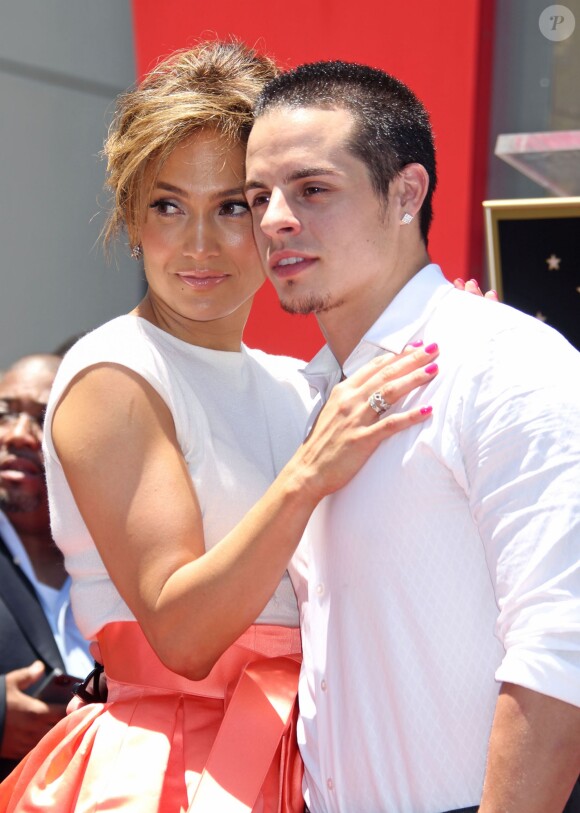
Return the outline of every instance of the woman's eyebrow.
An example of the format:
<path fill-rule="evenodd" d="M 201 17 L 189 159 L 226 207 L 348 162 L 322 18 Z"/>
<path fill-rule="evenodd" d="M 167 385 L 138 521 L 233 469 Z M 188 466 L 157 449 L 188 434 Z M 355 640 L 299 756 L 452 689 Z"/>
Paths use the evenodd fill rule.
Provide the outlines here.
<path fill-rule="evenodd" d="M 159 181 L 154 185 L 153 189 L 166 191 L 186 197 L 188 196 L 188 192 L 181 188 L 172 184 L 163 181 Z M 217 198 L 239 195 L 243 195 L 244 189 L 243 185 L 241 185 L 227 189 L 217 189 L 212 193 L 212 197 Z"/>

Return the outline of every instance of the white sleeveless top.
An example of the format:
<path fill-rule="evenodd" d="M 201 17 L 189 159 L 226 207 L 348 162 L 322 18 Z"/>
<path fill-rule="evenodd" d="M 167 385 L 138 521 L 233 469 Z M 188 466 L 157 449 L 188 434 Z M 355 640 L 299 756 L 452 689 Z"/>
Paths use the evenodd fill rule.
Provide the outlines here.
<path fill-rule="evenodd" d="M 178 440 L 201 505 L 206 549 L 213 547 L 237 524 L 262 495 L 303 440 L 311 402 L 309 388 L 298 371 L 303 362 L 241 347 L 241 352 L 215 351 L 186 343 L 139 317 L 127 315 L 114 319 L 82 338 L 66 355 L 58 371 L 49 400 L 45 422 L 44 449 L 53 539 L 64 554 L 66 568 L 72 577 L 71 600 L 76 621 L 82 633 L 90 640 L 108 622 L 135 619 L 113 584 L 74 501 L 52 441 L 51 426 L 54 410 L 69 383 L 80 371 L 98 363 L 113 363 L 127 367 L 142 376 L 161 396 L 172 414 Z M 298 626 L 297 604 L 287 573 L 256 623 Z"/>

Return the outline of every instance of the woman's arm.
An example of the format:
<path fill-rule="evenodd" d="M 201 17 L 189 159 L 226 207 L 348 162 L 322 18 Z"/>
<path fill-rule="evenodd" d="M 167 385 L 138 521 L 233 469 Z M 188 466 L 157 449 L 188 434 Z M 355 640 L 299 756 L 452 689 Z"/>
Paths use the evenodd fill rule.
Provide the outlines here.
<path fill-rule="evenodd" d="M 301 537 L 311 513 L 320 500 L 349 481 L 383 439 L 429 416 L 418 410 L 378 418 L 368 404 L 368 396 L 381 389 L 387 402 L 393 403 L 437 373 L 423 369 L 437 356 L 420 348 L 395 359 L 378 358 L 336 387 L 311 433 L 254 508 L 218 545 L 205 553 L 201 509 L 176 437 L 172 416 L 160 396 L 140 376 L 123 367 L 107 364 L 93 367 L 76 377 L 58 406 L 52 424 L 53 441 L 76 502 L 113 582 L 134 614 L 161 660 L 171 669 L 192 679 L 202 679 L 227 647 L 257 618 L 276 588 Z"/>

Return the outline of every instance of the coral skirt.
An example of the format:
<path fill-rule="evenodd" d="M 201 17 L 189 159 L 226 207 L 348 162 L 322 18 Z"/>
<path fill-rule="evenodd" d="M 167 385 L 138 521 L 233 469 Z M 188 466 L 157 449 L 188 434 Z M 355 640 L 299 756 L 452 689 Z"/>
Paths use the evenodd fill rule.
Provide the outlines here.
<path fill-rule="evenodd" d="M 102 810 L 129 813 L 300 813 L 304 810 L 301 791 L 302 767 L 298 752 L 295 731 L 297 685 L 300 656 L 299 630 L 265 625 L 253 625 L 222 655 L 206 679 L 192 682 L 166 669 L 148 644 L 137 622 L 117 622 L 106 625 L 98 638 L 108 678 L 108 703 L 86 705 L 59 722 L 0 785 L 0 812 L 29 813 L 36 811 L 95 813 Z"/>

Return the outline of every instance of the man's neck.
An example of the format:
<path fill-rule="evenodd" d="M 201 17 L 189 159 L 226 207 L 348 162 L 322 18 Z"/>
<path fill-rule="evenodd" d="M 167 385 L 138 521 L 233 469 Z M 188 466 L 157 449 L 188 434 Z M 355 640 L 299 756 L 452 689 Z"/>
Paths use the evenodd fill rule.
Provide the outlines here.
<path fill-rule="evenodd" d="M 56 589 L 60 589 L 64 583 L 67 577 L 62 554 L 52 539 L 49 532 L 32 533 L 15 528 L 26 551 L 35 574 L 38 581 Z"/>
<path fill-rule="evenodd" d="M 379 291 L 361 291 L 360 297 L 317 316 L 319 326 L 330 349 L 341 367 L 367 332 L 410 280 L 431 261 L 423 245 L 422 250 L 416 254 L 412 262 L 406 263 L 406 270 L 386 281 Z"/>

